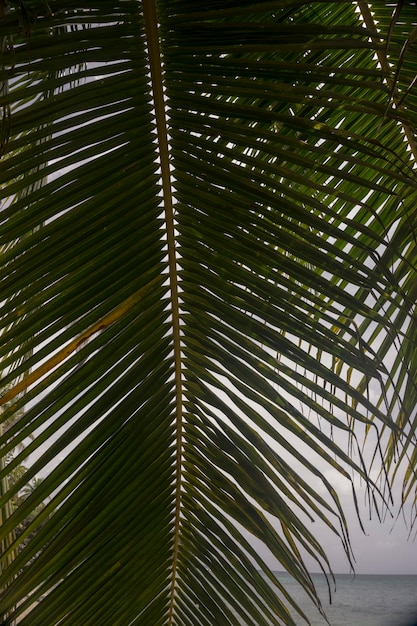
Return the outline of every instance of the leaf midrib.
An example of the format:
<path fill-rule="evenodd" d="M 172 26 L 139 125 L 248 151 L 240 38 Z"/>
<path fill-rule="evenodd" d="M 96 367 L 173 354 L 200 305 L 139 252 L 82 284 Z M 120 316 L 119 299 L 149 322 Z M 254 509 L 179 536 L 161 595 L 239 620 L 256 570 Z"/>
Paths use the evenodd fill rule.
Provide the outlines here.
<path fill-rule="evenodd" d="M 166 110 L 166 103 L 163 88 L 163 80 L 157 10 L 154 0 L 143 0 L 143 13 L 149 59 L 153 101 L 158 140 L 158 148 L 161 173 L 162 191 L 168 253 L 169 284 L 171 299 L 171 316 L 173 337 L 174 375 L 176 402 L 176 473 L 173 554 L 169 608 L 167 624 L 170 626 L 173 622 L 179 543 L 181 499 L 182 457 L 182 386 L 181 363 L 180 326 L 177 264 L 173 204 Z"/>

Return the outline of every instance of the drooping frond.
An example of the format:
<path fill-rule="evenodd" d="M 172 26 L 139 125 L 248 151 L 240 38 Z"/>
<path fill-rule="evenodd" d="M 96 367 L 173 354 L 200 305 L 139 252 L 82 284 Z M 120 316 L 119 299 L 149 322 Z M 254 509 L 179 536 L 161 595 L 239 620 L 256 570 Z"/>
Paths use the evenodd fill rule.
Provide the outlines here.
<path fill-rule="evenodd" d="M 414 95 L 408 89 L 417 73 L 413 13 L 406 11 L 391 29 L 389 5 L 344 1 L 156 0 L 13 2 L 1 18 L 3 109 L 0 228 L 2 417 L 11 426 L 0 435 L 2 463 L 0 601 L 3 623 L 31 624 L 183 626 L 299 624 L 303 618 L 250 540 L 255 536 L 320 606 L 304 560 L 308 555 L 326 572 L 330 568 L 325 551 L 311 531 L 310 520 L 319 520 L 341 541 L 349 561 L 352 557 L 348 531 L 337 491 L 325 474 L 334 468 L 344 480 L 363 477 L 371 500 L 388 506 L 390 481 L 409 459 L 405 492 L 415 487 L 415 223 L 416 185 L 414 144 L 417 115 Z M 363 439 L 370 438 L 376 432 L 374 461 L 361 453 Z M 370 480 L 372 465 L 381 467 L 382 483 Z M 16 481 L 6 478 L 22 464 L 28 468 Z M 30 483 L 24 498 L 15 498 Z"/>

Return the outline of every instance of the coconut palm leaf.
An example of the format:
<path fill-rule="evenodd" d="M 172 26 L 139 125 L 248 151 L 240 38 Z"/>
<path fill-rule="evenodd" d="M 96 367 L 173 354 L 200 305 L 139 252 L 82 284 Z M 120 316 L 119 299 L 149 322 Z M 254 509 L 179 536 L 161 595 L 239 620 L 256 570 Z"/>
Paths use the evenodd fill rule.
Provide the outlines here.
<path fill-rule="evenodd" d="M 353 474 L 364 479 L 371 503 L 388 506 L 390 479 L 396 477 L 395 450 L 406 460 L 415 441 L 415 251 L 414 220 L 417 185 L 414 170 L 415 101 L 405 86 L 417 69 L 411 53 L 415 16 L 406 12 L 407 29 L 370 24 L 351 1 L 101 0 L 88 1 L 12 2 L 0 21 L 3 42 L 3 166 L 1 170 L 1 350 L 4 420 L 12 424 L 0 437 L 3 458 L 17 451 L 1 469 L 3 553 L 0 580 L 2 617 L 5 624 L 129 625 L 299 624 L 304 617 L 253 545 L 256 536 L 322 610 L 305 562 L 307 556 L 328 572 L 327 555 L 309 527 L 317 519 L 341 540 L 349 562 L 353 558 L 345 519 L 336 489 L 325 474 L 331 469 L 353 484 Z M 376 452 L 386 445 L 385 460 L 377 455 L 383 482 L 371 481 L 372 457 L 360 447 L 373 431 Z M 14 510 L 6 507 L 27 484 L 36 485 Z M 29 468 L 20 479 L 7 483 L 7 476 L 23 463 Z M 414 455 L 405 475 L 411 490 Z M 396 73 L 380 61 L 387 54 Z"/>

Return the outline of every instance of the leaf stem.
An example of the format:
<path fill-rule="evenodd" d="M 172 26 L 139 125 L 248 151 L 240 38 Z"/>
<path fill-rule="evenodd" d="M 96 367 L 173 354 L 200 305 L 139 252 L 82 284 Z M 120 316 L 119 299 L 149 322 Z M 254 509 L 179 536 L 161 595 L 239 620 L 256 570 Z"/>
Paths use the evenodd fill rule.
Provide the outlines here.
<path fill-rule="evenodd" d="M 378 61 L 385 76 L 386 83 L 391 92 L 394 103 L 398 106 L 399 100 L 399 96 L 396 87 L 395 80 L 391 76 L 391 66 L 385 52 L 380 47 L 376 47 L 375 53 L 377 54 Z M 357 4 L 360 10 L 364 24 L 368 29 L 377 33 L 378 30 L 368 3 L 363 0 L 358 0 Z M 405 122 L 401 122 L 404 134 L 407 140 L 410 150 L 413 155 L 415 160 L 417 161 L 417 146 L 414 134 L 409 125 Z M 379 42 L 376 37 L 372 37 L 373 43 Z M 400 104 L 398 108 L 402 108 Z"/>
<path fill-rule="evenodd" d="M 31 385 L 52 370 L 58 365 L 65 360 L 93 335 L 104 330 L 120 319 L 128 312 L 149 293 L 160 279 L 157 277 L 145 285 L 102 318 L 100 319 L 47 360 L 38 367 L 23 378 L 22 380 L 0 397 L 0 407 L 11 401 L 11 400 L 24 391 Z"/>
<path fill-rule="evenodd" d="M 178 276 L 175 236 L 175 227 L 167 126 L 166 105 L 163 86 L 163 74 L 159 39 L 158 18 L 155 0 L 143 0 L 143 11 L 149 59 L 157 131 L 162 187 L 168 253 L 169 275 L 173 337 L 173 345 L 175 369 L 176 408 L 176 477 L 173 557 L 168 620 L 168 625 L 173 624 L 179 547 L 180 520 L 181 500 L 183 428 L 182 415 L 182 384 L 180 328 Z"/>

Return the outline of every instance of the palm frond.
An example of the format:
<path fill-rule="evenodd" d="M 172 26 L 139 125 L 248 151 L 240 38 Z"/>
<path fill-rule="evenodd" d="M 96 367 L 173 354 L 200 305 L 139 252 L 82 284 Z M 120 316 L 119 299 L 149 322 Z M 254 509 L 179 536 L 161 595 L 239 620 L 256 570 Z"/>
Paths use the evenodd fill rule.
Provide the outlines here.
<path fill-rule="evenodd" d="M 351 564 L 353 559 L 347 525 L 336 489 L 325 476 L 328 467 L 353 484 L 355 475 L 364 479 L 371 504 L 389 506 L 390 484 L 410 456 L 404 492 L 413 491 L 416 459 L 410 451 L 415 442 L 415 258 L 414 209 L 417 191 L 413 150 L 417 110 L 406 85 L 417 71 L 412 56 L 402 52 L 416 21 L 411 13 L 403 14 L 409 28 L 385 26 L 388 2 L 373 25 L 350 2 L 150 0 L 57 1 L 26 3 L 33 16 L 28 37 L 13 6 L 0 22 L 0 36 L 13 44 L 3 48 L 3 106 L 10 109 L 1 173 L 1 351 L 4 421 L 23 409 L 23 414 L 0 438 L 2 457 L 26 443 L 1 470 L 3 508 L 29 483 L 35 486 L 2 521 L 2 538 L 24 529 L 4 551 L 0 582 L 3 623 L 149 625 L 298 624 L 304 617 L 251 543 L 250 536 L 260 540 L 322 610 L 304 560 L 309 556 L 327 573 L 332 567 L 309 525 L 317 518 L 339 539 Z M 361 448 L 371 429 L 377 433 L 374 462 L 381 466 L 382 483 L 371 481 L 372 460 Z M 6 485 L 8 475 L 24 463 L 28 470 Z M 398 75 L 391 77 L 392 59 L 401 60 Z M 388 69 L 379 61 L 389 55 Z"/>

